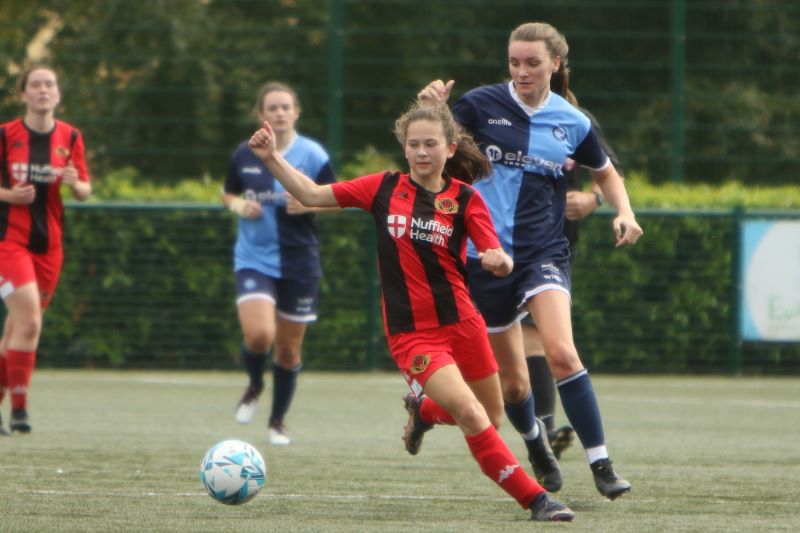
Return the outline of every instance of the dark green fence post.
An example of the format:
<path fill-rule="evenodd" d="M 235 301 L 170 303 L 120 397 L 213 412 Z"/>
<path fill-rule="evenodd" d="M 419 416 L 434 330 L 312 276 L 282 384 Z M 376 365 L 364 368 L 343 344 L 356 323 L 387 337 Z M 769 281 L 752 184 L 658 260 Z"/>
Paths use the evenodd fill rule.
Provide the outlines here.
<path fill-rule="evenodd" d="M 329 42 L 329 92 L 328 119 L 328 134 L 327 145 L 333 160 L 334 168 L 339 168 L 342 160 L 342 128 L 343 84 L 343 10 L 343 0 L 331 0 L 330 9 Z"/>
<path fill-rule="evenodd" d="M 736 206 L 732 212 L 732 245 L 731 260 L 730 331 L 731 344 L 730 351 L 730 374 L 736 376 L 741 374 L 742 368 L 742 342 L 739 319 L 742 308 L 742 293 L 741 278 L 742 224 L 745 214 L 742 206 Z"/>
<path fill-rule="evenodd" d="M 686 39 L 685 0 L 672 0 L 671 54 L 672 58 L 671 68 L 672 72 L 671 103 L 671 177 L 673 181 L 680 182 L 684 181 L 685 167 L 685 141 L 684 137 L 685 93 L 685 44 Z"/>

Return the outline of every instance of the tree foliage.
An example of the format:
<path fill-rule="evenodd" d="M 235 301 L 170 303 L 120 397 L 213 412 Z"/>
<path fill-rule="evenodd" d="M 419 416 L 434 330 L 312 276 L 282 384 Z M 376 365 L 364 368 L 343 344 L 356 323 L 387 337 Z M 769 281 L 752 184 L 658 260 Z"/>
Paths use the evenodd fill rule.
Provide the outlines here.
<path fill-rule="evenodd" d="M 645 174 L 655 183 L 669 178 L 669 160 L 677 155 L 672 149 L 672 110 L 676 98 L 683 99 L 687 182 L 720 182 L 732 179 L 793 184 L 800 168 L 800 101 L 796 97 L 800 57 L 800 7 L 794 2 L 772 0 L 686 3 L 686 35 L 671 34 L 672 0 L 635 2 L 575 0 L 556 2 L 508 0 L 445 0 L 424 4 L 408 0 L 147 0 L 143 2 L 70 0 L 5 0 L 0 7 L 0 50 L 5 61 L 0 71 L 0 117 L 11 118 L 21 112 L 14 84 L 24 62 L 39 59 L 51 62 L 60 70 L 64 98 L 61 116 L 84 129 L 95 175 L 132 167 L 145 178 L 167 182 L 186 178 L 221 177 L 232 150 L 256 125 L 252 113 L 257 88 L 267 79 L 282 79 L 297 87 L 304 110 L 299 128 L 327 144 L 342 147 L 337 159 L 345 162 L 369 144 L 390 155 L 396 150 L 390 131 L 392 122 L 428 80 L 438 78 L 456 78 L 455 97 L 476 85 L 500 81 L 506 76 L 505 49 L 509 30 L 528 20 L 549 20 L 565 34 L 571 46 L 572 85 L 579 98 L 600 120 L 627 168 Z M 673 64 L 671 44 L 678 38 L 685 41 L 685 87 L 679 95 L 670 91 Z M 341 102 L 341 121 L 335 123 L 334 103 Z"/>

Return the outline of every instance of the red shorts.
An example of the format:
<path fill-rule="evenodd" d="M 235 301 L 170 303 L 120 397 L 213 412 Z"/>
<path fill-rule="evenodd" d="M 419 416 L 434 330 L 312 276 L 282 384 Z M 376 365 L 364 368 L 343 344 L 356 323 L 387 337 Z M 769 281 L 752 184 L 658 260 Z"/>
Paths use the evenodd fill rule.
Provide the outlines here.
<path fill-rule="evenodd" d="M 0 241 L 0 296 L 4 299 L 11 294 L 18 288 L 30 282 L 36 282 L 41 296 L 41 308 L 44 309 L 48 307 L 59 280 L 63 261 L 63 252 L 61 248 L 49 251 L 44 254 L 36 254 L 31 252 L 26 248 L 18 243 L 6 241 Z"/>
<path fill-rule="evenodd" d="M 449 364 L 457 365 L 465 381 L 477 381 L 488 377 L 499 370 L 489 343 L 484 320 L 478 315 L 470 319 L 454 324 L 442 327 L 391 335 L 387 339 L 393 359 L 412 390 L 419 394 L 427 380 L 436 370 Z"/>

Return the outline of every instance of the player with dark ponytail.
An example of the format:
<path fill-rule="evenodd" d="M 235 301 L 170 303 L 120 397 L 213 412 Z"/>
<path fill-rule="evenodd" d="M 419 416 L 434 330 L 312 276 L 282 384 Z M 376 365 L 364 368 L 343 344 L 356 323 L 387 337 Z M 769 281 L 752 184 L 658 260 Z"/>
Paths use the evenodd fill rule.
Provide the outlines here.
<path fill-rule="evenodd" d="M 568 158 L 590 169 L 609 204 L 618 212 L 612 223 L 617 246 L 634 244 L 643 233 L 633 214 L 624 184 L 600 144 L 588 118 L 550 88 L 554 78 L 560 92 L 568 94 L 568 46 L 564 36 L 548 23 L 525 23 L 512 31 L 508 43 L 509 82 L 476 88 L 466 93 L 453 105 L 453 113 L 493 162 L 492 178 L 475 184 L 486 201 L 504 249 L 515 259 L 514 273 L 503 279 L 487 276 L 480 270 L 474 249 L 469 249 L 467 266 L 470 291 L 486 321 L 492 347 L 499 364 L 506 415 L 525 441 L 536 478 L 550 491 L 560 490 L 563 481 L 560 469 L 548 445 L 545 451 L 541 441 L 548 441 L 544 424 L 536 417 L 519 320 L 530 312 L 540 331 L 547 361 L 557 384 L 564 410 L 584 447 L 598 491 L 611 500 L 630 491 L 630 483 L 615 474 L 608 455 L 598 403 L 587 371 L 584 367 L 573 342 L 570 306 L 569 244 L 564 234 L 567 187 L 563 172 Z M 454 83 L 434 80 L 417 95 L 420 102 L 437 104 L 447 101 Z"/>
<path fill-rule="evenodd" d="M 464 276 L 467 238 L 477 249 L 477 265 L 493 276 L 507 276 L 513 268 L 513 261 L 501 248 L 482 197 L 468 182 L 477 182 L 489 169 L 484 157 L 458 126 L 446 106 L 412 107 L 395 122 L 395 133 L 404 150 L 410 172 L 381 172 L 329 185 L 318 185 L 292 166 L 275 149 L 275 135 L 268 123 L 252 136 L 249 145 L 286 189 L 303 204 L 316 207 L 356 207 L 371 213 L 376 229 L 386 335 L 393 359 L 412 391 L 404 400 L 409 417 L 404 436 L 408 451 L 417 453 L 424 433 L 436 423 L 459 425 L 469 449 L 483 473 L 515 499 L 535 520 L 568 521 L 574 516 L 570 509 L 550 497 L 542 486 L 526 473 L 496 430 L 503 413 L 500 382 L 482 318 L 471 299 Z"/>
<path fill-rule="evenodd" d="M 551 371 L 546 358 L 540 331 L 529 314 L 521 320 L 523 340 L 531 386 L 533 394 L 536 417 L 542 420 L 547 430 L 548 438 L 554 455 L 558 460 L 564 451 L 569 448 L 574 440 L 574 429 L 569 425 L 555 426 L 556 388 Z M 591 190 L 584 190 L 584 181 L 591 176 L 587 169 L 569 159 L 564 166 L 564 177 L 567 187 L 564 228 L 564 234 L 568 240 L 570 251 L 570 268 L 574 262 L 579 230 L 579 221 L 598 209 L 604 202 L 602 190 L 592 178 Z M 610 145 L 598 121 L 587 109 L 580 107 L 576 97 L 570 90 L 568 83 L 569 69 L 565 67 L 551 78 L 551 91 L 561 96 L 588 117 L 599 142 L 620 176 L 623 177 L 623 168 L 615 152 Z"/>

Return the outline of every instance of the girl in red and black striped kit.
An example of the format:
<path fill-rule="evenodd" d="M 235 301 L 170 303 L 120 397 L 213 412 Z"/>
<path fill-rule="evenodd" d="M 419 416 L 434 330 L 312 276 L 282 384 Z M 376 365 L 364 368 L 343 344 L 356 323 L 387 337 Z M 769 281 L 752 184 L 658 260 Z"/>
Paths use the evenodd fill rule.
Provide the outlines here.
<path fill-rule="evenodd" d="M 78 129 L 54 118 L 54 112 L 61 99 L 56 73 L 48 66 L 36 65 L 23 72 L 20 84 L 21 98 L 26 107 L 25 117 L 0 125 L 0 292 L 7 310 L 7 315 L 0 347 L 0 403 L 8 391 L 11 399 L 10 430 L 22 433 L 31 432 L 27 409 L 28 388 L 35 363 L 42 322 L 42 314 L 49 304 L 58 282 L 63 259 L 62 242 L 62 224 L 63 206 L 60 190 L 62 183 L 68 187 L 74 199 L 82 201 L 89 197 L 91 190 L 84 154 L 82 135 Z M 0 434 L 8 434 L 1 424 Z"/>
<path fill-rule="evenodd" d="M 571 509 L 553 499 L 525 471 L 496 431 L 503 410 L 497 366 L 490 348 L 483 320 L 471 300 L 464 280 L 467 237 L 477 246 L 483 268 L 501 277 L 510 274 L 514 262 L 501 248 L 482 197 L 467 183 L 489 174 L 489 163 L 471 140 L 457 125 L 446 105 L 427 108 L 414 106 L 397 120 L 394 131 L 404 150 L 411 172 L 383 172 L 329 185 L 319 185 L 287 163 L 275 149 L 275 134 L 267 123 L 252 136 L 249 145 L 290 194 L 309 207 L 358 207 L 372 214 L 378 235 L 378 258 L 383 291 L 383 311 L 389 348 L 397 365 L 413 392 L 404 399 L 410 417 L 405 433 L 406 448 L 416 454 L 424 432 L 437 423 L 458 425 L 482 471 L 532 514 L 535 520 L 564 521 L 574 518 Z"/>

